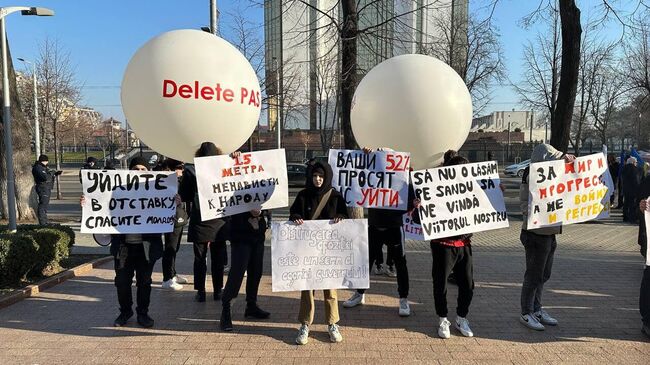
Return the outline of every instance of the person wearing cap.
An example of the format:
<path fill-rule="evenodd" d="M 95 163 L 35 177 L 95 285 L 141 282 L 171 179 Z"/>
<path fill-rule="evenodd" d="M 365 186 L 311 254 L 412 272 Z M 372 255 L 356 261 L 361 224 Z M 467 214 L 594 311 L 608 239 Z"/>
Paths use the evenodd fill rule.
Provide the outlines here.
<path fill-rule="evenodd" d="M 47 212 L 52 188 L 53 188 L 54 177 L 59 175 L 63 172 L 52 170 L 47 167 L 49 160 L 47 155 L 41 154 L 32 169 L 32 173 L 35 183 L 35 190 L 38 196 L 38 201 L 37 216 L 39 225 L 47 225 L 48 221 Z"/>
<path fill-rule="evenodd" d="M 82 167 L 79 172 L 79 178 L 80 184 L 82 181 L 82 177 L 81 179 L 82 174 L 82 170 L 87 169 L 100 169 L 97 165 L 97 159 L 91 156 L 87 158 L 86 162 Z"/>

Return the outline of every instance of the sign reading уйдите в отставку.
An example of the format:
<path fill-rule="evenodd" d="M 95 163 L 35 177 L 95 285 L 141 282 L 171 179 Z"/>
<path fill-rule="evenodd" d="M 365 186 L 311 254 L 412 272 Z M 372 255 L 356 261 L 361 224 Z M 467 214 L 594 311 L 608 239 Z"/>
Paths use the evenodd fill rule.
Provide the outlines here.
<path fill-rule="evenodd" d="M 608 216 L 609 201 L 612 191 L 608 186 L 611 180 L 606 159 L 603 153 L 599 153 L 576 158 L 574 162 L 566 164 L 564 160 L 547 161 L 531 164 L 529 176 L 529 207 L 527 225 L 529 229 L 578 223 Z"/>
<path fill-rule="evenodd" d="M 195 164 L 201 217 L 204 221 L 236 214 L 256 209 L 269 209 L 285 207 L 288 205 L 288 182 L 285 153 L 284 149 L 243 153 L 235 159 L 229 156 L 212 156 L 195 158 Z"/>
<path fill-rule="evenodd" d="M 120 171 L 82 170 L 82 190 L 85 201 L 82 207 L 81 233 L 117 234 L 132 233 L 167 233 L 173 230 L 176 213 L 177 178 L 174 173 L 150 171 Z"/>
<path fill-rule="evenodd" d="M 358 150 L 346 150 L 330 149 L 329 156 L 329 163 L 333 171 L 332 186 L 341 193 L 346 201 L 346 205 L 350 207 L 380 208 L 384 209 L 407 210 L 408 194 L 410 157 L 409 153 L 390 151 L 379 151 L 368 153 Z"/>
<path fill-rule="evenodd" d="M 422 201 L 418 210 L 424 239 L 429 240 L 507 227 L 509 224 L 503 194 L 501 190 L 497 163 L 493 161 L 448 166 L 411 172 L 411 178 L 417 197 Z"/>
<path fill-rule="evenodd" d="M 369 287 L 368 234 L 367 219 L 347 219 L 335 224 L 329 220 L 309 220 L 298 226 L 292 222 L 272 222 L 272 292 L 326 289 L 360 289 Z"/>

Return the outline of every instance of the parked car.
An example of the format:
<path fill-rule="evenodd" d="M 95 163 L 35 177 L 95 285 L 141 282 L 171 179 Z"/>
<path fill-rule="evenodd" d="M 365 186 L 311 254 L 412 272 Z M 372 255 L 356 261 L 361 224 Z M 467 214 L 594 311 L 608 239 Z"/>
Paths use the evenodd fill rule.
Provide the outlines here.
<path fill-rule="evenodd" d="M 287 163 L 288 182 L 290 186 L 297 186 L 304 187 L 306 179 L 306 165 L 299 163 Z"/>
<path fill-rule="evenodd" d="M 530 159 L 522 161 L 519 163 L 507 166 L 504 171 L 505 175 L 509 176 L 513 176 L 522 177 L 524 173 L 524 171 L 530 164 Z"/>

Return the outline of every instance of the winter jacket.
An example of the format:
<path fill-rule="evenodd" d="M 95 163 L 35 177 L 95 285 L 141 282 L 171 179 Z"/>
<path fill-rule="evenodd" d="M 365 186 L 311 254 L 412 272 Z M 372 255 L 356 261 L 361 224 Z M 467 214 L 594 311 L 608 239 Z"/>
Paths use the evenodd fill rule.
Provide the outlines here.
<path fill-rule="evenodd" d="M 85 170 L 96 170 L 100 169 L 99 166 L 95 165 L 92 166 L 88 163 L 87 163 L 83 165 L 79 172 L 79 180 L 81 184 L 82 182 L 82 171 Z"/>
<path fill-rule="evenodd" d="M 308 167 L 308 178 L 306 182 L 306 188 L 300 191 L 290 209 L 290 220 L 300 219 L 307 220 L 317 219 L 326 220 L 337 218 L 348 218 L 346 203 L 342 195 L 331 187 L 333 173 L 329 164 L 322 162 L 317 162 Z M 312 171 L 319 168 L 325 172 L 323 185 L 319 188 L 313 186 Z M 328 201 L 318 217 L 312 217 L 313 213 L 319 205 L 320 199 L 329 191 L 331 191 Z"/>
<path fill-rule="evenodd" d="M 631 164 L 626 164 L 623 169 L 621 177 L 622 181 L 622 188 L 624 195 L 634 197 L 639 187 L 641 176 L 638 169 L 635 165 Z"/>
<path fill-rule="evenodd" d="M 230 225 L 231 225 L 230 234 L 231 241 L 240 242 L 257 242 L 265 240 L 265 234 L 267 227 L 267 223 L 264 210 L 256 219 L 249 211 L 231 216 Z"/>
<path fill-rule="evenodd" d="M 142 234 L 140 237 L 145 248 L 145 253 L 149 262 L 153 263 L 162 257 L 163 251 L 163 245 L 162 234 L 158 233 L 151 234 Z M 134 243 L 126 243 L 127 234 L 116 234 L 111 236 L 111 241 L 110 252 L 116 259 L 120 259 L 120 247 L 123 245 L 132 244 Z"/>
<path fill-rule="evenodd" d="M 403 215 L 408 211 L 413 210 L 413 201 L 415 198 L 415 194 L 412 185 L 409 184 L 407 200 L 407 210 L 397 210 L 373 208 L 368 208 L 368 222 L 369 226 L 384 228 L 390 228 L 401 227 L 403 224 Z"/>
<path fill-rule="evenodd" d="M 54 172 L 48 168 L 40 162 L 36 162 L 33 166 L 32 173 L 35 183 L 37 189 L 42 189 L 51 190 L 53 187 L 54 176 Z"/>
<path fill-rule="evenodd" d="M 185 166 L 179 188 L 179 193 L 182 201 L 191 203 L 190 216 L 190 220 L 188 230 L 188 242 L 212 242 L 216 241 L 217 235 L 226 222 L 224 219 L 218 218 L 206 221 L 202 221 L 200 211 L 198 192 L 195 167 L 194 165 L 189 164 Z"/>
<path fill-rule="evenodd" d="M 642 211 L 639 221 L 638 244 L 639 244 L 641 253 L 644 257 L 646 256 L 647 236 L 647 228 L 645 222 L 644 214 Z M 646 176 L 641 183 L 639 187 L 637 197 L 637 201 L 640 201 L 644 199 L 648 199 L 650 196 L 650 176 Z"/>
<path fill-rule="evenodd" d="M 529 210 L 529 199 L 530 195 L 529 186 L 529 166 L 525 172 L 522 179 L 522 183 L 520 187 L 520 205 L 523 216 L 522 230 L 531 232 L 540 235 L 553 235 L 562 233 L 562 227 L 558 226 L 546 227 L 534 229 L 527 229 L 527 218 Z M 531 156 L 531 164 L 539 162 L 558 160 L 563 158 L 564 154 L 548 144 L 540 144 L 535 147 Z"/>

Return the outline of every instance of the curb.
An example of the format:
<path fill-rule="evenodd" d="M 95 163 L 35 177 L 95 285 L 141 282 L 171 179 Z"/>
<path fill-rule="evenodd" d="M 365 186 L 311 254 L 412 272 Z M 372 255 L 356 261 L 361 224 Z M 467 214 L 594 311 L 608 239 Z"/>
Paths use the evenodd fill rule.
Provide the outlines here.
<path fill-rule="evenodd" d="M 70 269 L 43 280 L 39 282 L 20 289 L 15 290 L 0 300 L 0 309 L 10 306 L 26 298 L 34 296 L 39 293 L 58 284 L 62 283 L 69 279 L 83 275 L 89 272 L 93 269 L 112 260 L 113 256 L 106 256 Z"/>

